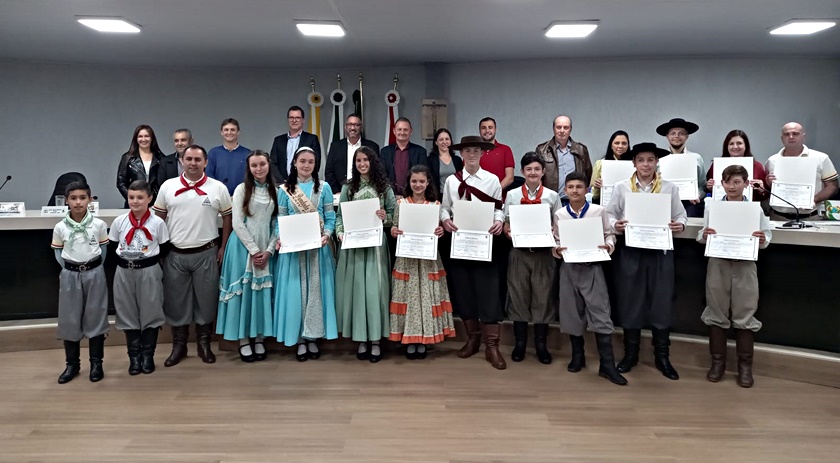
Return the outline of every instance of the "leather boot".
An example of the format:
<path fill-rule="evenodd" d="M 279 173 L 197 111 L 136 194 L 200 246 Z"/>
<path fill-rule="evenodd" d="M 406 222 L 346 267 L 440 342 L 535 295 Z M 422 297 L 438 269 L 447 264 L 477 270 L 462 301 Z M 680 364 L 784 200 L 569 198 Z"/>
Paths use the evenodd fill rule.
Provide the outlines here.
<path fill-rule="evenodd" d="M 140 341 L 141 347 L 141 369 L 143 374 L 150 374 L 155 371 L 154 356 L 160 327 L 144 329 L 141 333 Z"/>
<path fill-rule="evenodd" d="M 727 349 L 726 330 L 718 326 L 709 325 L 709 347 L 711 358 L 711 366 L 706 375 L 707 380 L 711 382 L 719 382 L 724 376 L 726 368 L 726 353 Z"/>
<path fill-rule="evenodd" d="M 658 329 L 654 328 L 652 332 L 653 336 L 652 343 L 654 348 L 655 364 L 656 368 L 667 378 L 673 380 L 679 380 L 679 373 L 672 367 L 669 357 L 669 349 L 670 343 L 669 334 L 669 330 L 665 329 Z"/>
<path fill-rule="evenodd" d="M 66 367 L 58 379 L 58 384 L 64 384 L 70 381 L 80 374 L 80 342 L 68 341 L 63 341 L 66 361 Z"/>
<path fill-rule="evenodd" d="M 165 367 L 169 367 L 177 365 L 182 360 L 187 357 L 188 350 L 187 345 L 189 334 L 189 325 L 182 326 L 171 326 L 172 342 L 172 350 L 170 356 L 165 360 L 164 365 Z"/>
<path fill-rule="evenodd" d="M 580 372 L 583 367 L 585 367 L 585 353 L 584 348 L 585 340 L 583 336 L 578 336 L 570 335 L 571 347 L 572 347 L 571 360 L 567 367 L 567 371 L 574 373 Z"/>
<path fill-rule="evenodd" d="M 641 330 L 625 328 L 623 331 L 624 349 L 624 356 L 617 366 L 617 370 L 621 373 L 626 373 L 631 371 L 633 367 L 637 365 L 639 361 L 639 355 L 641 336 Z"/>
<path fill-rule="evenodd" d="M 479 352 L 481 341 L 481 327 L 479 321 L 476 319 L 471 319 L 469 320 L 463 320 L 463 322 L 467 336 L 467 340 L 464 346 L 458 351 L 457 356 L 460 358 L 468 358 Z"/>
<path fill-rule="evenodd" d="M 754 382 L 752 370 L 754 347 L 754 332 L 750 330 L 736 330 L 736 350 L 738 361 L 738 374 L 737 381 L 738 385 L 745 388 L 749 388 L 753 386 Z"/>
<path fill-rule="evenodd" d="M 89 339 L 89 347 L 90 369 L 89 378 L 91 382 L 98 382 L 104 378 L 103 364 L 104 352 L 104 343 L 105 335 L 103 334 Z"/>
<path fill-rule="evenodd" d="M 140 354 L 141 351 L 140 330 L 126 330 L 125 332 L 127 352 L 128 354 L 130 365 L 129 363 L 128 373 L 133 376 L 142 373 Z"/>
<path fill-rule="evenodd" d="M 526 351 L 528 334 L 528 322 L 514 321 L 513 324 L 513 328 L 515 339 L 515 343 L 514 348 L 511 354 L 511 360 L 515 362 L 520 362 L 524 360 Z"/>
<path fill-rule="evenodd" d="M 495 324 L 484 324 L 482 327 L 484 337 L 485 349 L 485 358 L 495 369 L 502 370 L 506 369 L 506 363 L 498 348 L 499 346 L 501 325 L 497 323 Z"/>
<path fill-rule="evenodd" d="M 211 349 L 211 344 L 212 324 L 206 324 L 204 325 L 196 325 L 197 337 L 197 353 L 203 362 L 210 364 L 215 363 L 216 358 Z"/>
<path fill-rule="evenodd" d="M 595 334 L 600 363 L 599 370 L 599 376 L 607 379 L 613 383 L 619 385 L 627 385 L 628 381 L 619 373 L 615 365 L 615 361 L 611 338 L 611 334 L 601 334 L 597 333 Z"/>
<path fill-rule="evenodd" d="M 537 357 L 540 363 L 548 365 L 552 363 L 552 357 L 547 348 L 548 324 L 534 324 L 534 341 Z"/>

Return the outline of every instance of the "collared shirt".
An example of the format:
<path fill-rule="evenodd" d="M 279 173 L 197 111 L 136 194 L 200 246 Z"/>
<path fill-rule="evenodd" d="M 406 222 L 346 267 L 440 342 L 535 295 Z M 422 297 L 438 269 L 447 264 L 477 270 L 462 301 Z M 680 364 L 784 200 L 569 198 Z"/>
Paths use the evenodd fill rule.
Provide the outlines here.
<path fill-rule="evenodd" d="M 590 203 L 589 207 L 584 218 L 600 217 L 602 221 L 602 225 L 604 236 L 604 244 L 610 247 L 609 253 L 614 252 L 616 239 L 614 230 L 610 223 L 606 208 L 595 204 Z M 555 221 L 554 224 L 562 220 L 572 220 L 576 218 L 571 216 L 565 207 L 560 207 L 553 215 Z M 557 226 L 553 226 L 555 241 L 558 246 L 562 246 L 560 240 Z M 555 251 L 553 253 L 558 259 L 563 256 Z M 582 211 L 573 211 L 578 215 Z"/>
<path fill-rule="evenodd" d="M 51 246 L 54 249 L 61 249 L 61 257 L 66 261 L 79 264 L 87 262 L 101 256 L 101 250 L 100 246 L 108 243 L 108 235 L 107 226 L 104 221 L 98 218 L 94 218 L 87 226 L 84 234 L 80 233 L 73 235 L 71 230 L 66 225 L 63 220 L 57 223 L 54 228 Z M 72 235 L 73 242 L 72 245 L 67 245 Z"/>
<path fill-rule="evenodd" d="M 783 157 L 806 157 L 816 159 L 816 169 L 814 187 L 814 195 L 818 194 L 824 187 L 824 182 L 836 181 L 839 176 L 831 160 L 827 154 L 819 151 L 810 149 L 804 144 L 803 149 L 799 156 L 783 156 L 784 149 L 771 156 L 766 163 L 766 175 L 774 174 L 776 161 Z M 772 206 L 775 210 L 786 213 L 795 213 L 794 209 L 786 206 Z M 804 214 L 808 214 L 814 210 L 800 208 L 799 213 Z"/>
<path fill-rule="evenodd" d="M 134 260 L 148 258 L 158 255 L 160 252 L 159 248 L 161 244 L 169 241 L 169 235 L 167 227 L 164 221 L 152 212 L 144 225 L 153 237 L 150 241 L 141 230 L 135 231 L 131 244 L 126 242 L 126 237 L 133 227 L 128 215 L 133 213 L 129 212 L 114 219 L 109 232 L 109 237 L 110 241 L 117 243 L 117 247 L 116 252 L 118 256 L 126 260 Z"/>
<path fill-rule="evenodd" d="M 501 182 L 506 176 L 505 168 L 515 168 L 515 162 L 511 148 L 508 145 L 502 144 L 495 140 L 495 149 L 484 151 L 480 159 L 480 167 L 485 170 L 497 176 Z"/>
<path fill-rule="evenodd" d="M 612 198 L 607 208 L 607 212 L 609 220 L 609 224 L 613 232 L 617 233 L 615 229 L 615 222 L 625 218 L 625 200 L 627 195 L 634 194 L 630 186 L 630 179 L 618 182 L 615 186 Z M 685 209 L 680 199 L 678 186 L 666 180 L 662 180 L 660 193 L 665 194 L 670 194 L 671 198 L 671 209 L 670 211 L 671 219 L 684 225 L 688 222 Z M 636 185 L 640 193 L 652 193 L 653 187 L 653 182 L 646 185 L 642 185 L 636 179 Z"/>
<path fill-rule="evenodd" d="M 562 207 L 562 206 L 558 193 L 548 188 L 544 188 L 541 200 L 542 204 L 548 204 L 551 217 L 553 217 L 554 213 Z M 509 224 L 510 218 L 510 206 L 520 204 L 523 197 L 522 192 L 522 187 L 508 191 L 504 205 L 505 222 Z M 527 188 L 526 184 L 526 189 L 528 193 L 528 199 L 536 199 L 536 195 L 539 188 L 533 191 Z"/>
<path fill-rule="evenodd" d="M 201 196 L 194 190 L 189 190 L 177 196 L 174 194 L 183 187 L 180 177 L 168 180 L 161 185 L 153 209 L 157 212 L 165 213 L 171 243 L 178 248 L 192 248 L 202 246 L 218 237 L 218 227 L 217 218 L 219 214 L 223 216 L 232 214 L 232 202 L 226 186 L 218 181 L 210 178 L 199 188 L 207 194 Z M 192 186 L 197 182 L 187 180 L 188 184 Z"/>
<path fill-rule="evenodd" d="M 291 173 L 291 167 L 293 158 L 300 145 L 301 134 L 304 132 L 302 131 L 293 137 L 289 132 L 287 141 L 286 152 L 287 156 L 286 161 L 286 173 Z"/>
<path fill-rule="evenodd" d="M 237 186 L 244 181 L 246 166 L 246 160 L 251 151 L 247 148 L 238 144 L 232 151 L 223 145 L 212 148 L 207 152 L 207 165 L 205 171 L 206 175 L 223 183 L 227 188 L 230 196 Z"/>
<path fill-rule="evenodd" d="M 489 196 L 500 201 L 502 197 L 502 192 L 500 182 L 496 176 L 480 168 L 477 172 L 471 175 L 464 169 L 463 171 L 464 180 L 467 184 L 480 190 Z M 453 175 L 447 179 L 443 190 L 440 215 L 442 221 L 453 219 L 452 211 L 452 207 L 455 201 L 462 200 L 458 192 L 460 181 Z M 504 213 L 502 209 L 494 209 L 494 221 L 504 221 Z M 480 201 L 474 194 L 471 201 Z"/>
<path fill-rule="evenodd" d="M 354 157 L 355 153 L 362 145 L 362 139 L 361 136 L 355 144 L 350 143 L 349 139 L 347 139 L 347 168 L 346 179 L 352 179 L 352 170 L 354 162 Z"/>
<path fill-rule="evenodd" d="M 571 173 L 575 172 L 576 168 L 574 155 L 571 152 L 571 137 L 564 147 L 557 146 L 556 151 L 559 174 L 559 185 L 565 185 L 565 178 Z M 557 192 L 561 198 L 566 198 L 565 192 L 561 189 Z"/>
<path fill-rule="evenodd" d="M 765 243 L 759 247 L 763 249 L 768 247 L 772 238 L 772 228 L 768 217 L 762 211 L 760 215 L 760 231 L 764 232 L 765 236 Z M 706 208 L 704 211 L 704 223 L 702 228 L 698 232 L 696 239 L 699 243 L 706 244 L 706 239 L 704 236 L 704 230 L 709 227 L 710 208 Z M 742 201 L 749 202 L 746 196 L 742 196 Z M 724 196 L 723 201 L 728 201 L 728 197 Z M 760 207 L 757 204 L 756 207 Z"/>
<path fill-rule="evenodd" d="M 395 194 L 396 195 L 402 195 L 405 186 L 407 182 L 407 177 L 410 166 L 409 163 L 409 154 L 408 145 L 405 149 L 401 149 L 396 145 L 394 153 Z"/>

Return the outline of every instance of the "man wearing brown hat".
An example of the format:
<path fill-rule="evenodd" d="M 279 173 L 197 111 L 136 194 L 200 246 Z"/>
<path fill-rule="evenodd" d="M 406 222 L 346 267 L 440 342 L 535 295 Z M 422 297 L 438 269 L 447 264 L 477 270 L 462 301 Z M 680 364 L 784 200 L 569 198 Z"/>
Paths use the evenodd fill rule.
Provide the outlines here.
<path fill-rule="evenodd" d="M 498 348 L 500 336 L 500 322 L 503 318 L 502 306 L 497 291 L 487 290 L 500 286 L 499 275 L 496 262 L 490 262 L 456 259 L 452 259 L 448 271 L 453 288 L 450 293 L 455 311 L 462 319 L 468 338 L 466 343 L 458 353 L 459 358 L 467 358 L 479 352 L 482 334 L 485 345 L 485 358 L 496 369 L 506 369 L 506 363 Z M 480 167 L 481 152 L 495 148 L 493 144 L 485 142 L 478 136 L 462 137 L 461 143 L 451 146 L 451 150 L 460 151 L 464 164 L 463 170 L 447 178 L 442 193 L 440 216 L 444 229 L 451 234 L 458 230 L 453 221 L 453 204 L 459 200 L 490 202 L 494 204 L 494 222 L 488 232 L 497 236 L 503 231 L 504 215 L 502 208 L 502 190 L 498 177 Z"/>
<path fill-rule="evenodd" d="M 567 175 L 572 172 L 581 172 L 590 179 L 592 175 L 592 165 L 586 145 L 571 140 L 572 124 L 571 117 L 564 115 L 558 115 L 552 123 L 554 135 L 552 139 L 535 147 L 535 153 L 542 157 L 546 163 L 546 170 L 543 184 L 548 188 L 559 193 L 563 205 L 568 202 L 562 187 Z"/>
<path fill-rule="evenodd" d="M 696 124 L 680 118 L 675 118 L 658 126 L 656 132 L 667 139 L 669 144 L 670 154 L 676 154 L 687 155 L 693 157 L 697 166 L 698 199 L 687 201 L 683 201 L 683 205 L 686 211 L 688 217 L 703 217 L 703 213 L 704 205 L 702 200 L 705 196 L 703 189 L 706 181 L 705 176 L 706 169 L 704 159 L 700 154 L 686 150 L 686 142 L 690 135 L 698 131 L 700 127 Z"/>

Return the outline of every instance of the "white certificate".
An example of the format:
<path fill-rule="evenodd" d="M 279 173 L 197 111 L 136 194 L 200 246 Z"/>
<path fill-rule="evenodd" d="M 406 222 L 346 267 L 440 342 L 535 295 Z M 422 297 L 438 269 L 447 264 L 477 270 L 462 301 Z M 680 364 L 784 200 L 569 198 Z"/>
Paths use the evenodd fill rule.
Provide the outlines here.
<path fill-rule="evenodd" d="M 460 230 L 486 232 L 493 226 L 494 218 L 495 205 L 489 202 L 457 200 L 453 202 L 452 211 L 454 224 Z"/>
<path fill-rule="evenodd" d="M 349 231 L 345 230 L 342 242 L 341 249 L 352 249 L 374 247 L 382 246 L 383 229 L 381 225 L 379 227 L 375 228 L 355 230 Z"/>
<path fill-rule="evenodd" d="M 628 224 L 625 230 L 625 244 L 630 247 L 659 250 L 673 250 L 673 238 L 671 230 L 668 226 L 661 226 L 639 225 Z"/>
<path fill-rule="evenodd" d="M 671 195 L 662 193 L 630 193 L 625 196 L 625 206 L 624 217 L 630 224 L 639 225 L 648 225 L 661 226 L 669 224 L 671 220 Z"/>
<path fill-rule="evenodd" d="M 318 213 L 312 212 L 308 213 L 283 216 L 277 216 L 278 228 L 278 238 L 281 244 L 280 253 L 289 253 L 321 248 L 321 233 Z"/>
<path fill-rule="evenodd" d="M 492 242 L 493 236 L 489 232 L 459 231 L 453 233 L 452 239 L 451 258 L 456 259 L 483 261 L 490 262 L 492 258 Z"/>
<path fill-rule="evenodd" d="M 508 210 L 510 222 L 511 235 L 514 247 L 521 248 L 555 247 L 555 242 L 552 231 L 551 222 L 551 212 L 548 204 L 537 204 L 535 205 L 510 205 Z"/>
<path fill-rule="evenodd" d="M 718 157 L 713 160 L 712 168 L 713 172 L 713 177 L 715 184 L 713 190 L 713 201 L 721 201 L 726 195 L 725 190 L 722 184 L 722 172 L 728 167 L 734 165 L 739 165 L 745 168 L 748 174 L 748 181 L 752 181 L 754 173 L 753 171 L 754 163 L 752 157 Z M 753 193 L 753 188 L 749 186 L 744 189 L 744 195 L 751 201 Z"/>
<path fill-rule="evenodd" d="M 659 159 L 659 168 L 662 178 L 676 184 L 680 190 L 680 200 L 694 200 L 698 199 L 697 170 L 697 165 L 696 161 L 693 157 L 676 154 L 672 154 Z M 693 192 L 689 187 L 692 180 L 694 187 Z"/>
<path fill-rule="evenodd" d="M 776 195 L 787 200 L 799 209 L 812 209 L 815 207 L 814 202 L 813 185 L 801 183 L 787 183 L 776 180 L 772 186 L 772 192 Z M 791 207 L 776 196 L 771 195 L 770 202 L 770 207 Z"/>
<path fill-rule="evenodd" d="M 395 256 L 402 257 L 429 260 L 437 260 L 437 245 L 438 239 L 436 235 L 408 234 L 398 235 Z"/>
<path fill-rule="evenodd" d="M 600 198 L 600 205 L 606 207 L 609 203 L 613 194 L 615 189 L 615 185 L 605 185 L 601 187 Z"/>
<path fill-rule="evenodd" d="M 557 220 L 557 229 L 560 242 L 560 246 L 564 247 L 563 256 L 564 261 L 571 263 L 579 263 L 605 261 L 610 260 L 608 252 L 597 247 L 605 244 L 604 238 L 603 221 L 601 217 L 593 217 L 571 220 Z"/>
<path fill-rule="evenodd" d="M 613 194 L 615 184 L 621 181 L 629 179 L 635 172 L 635 168 L 632 161 L 608 160 L 601 160 L 601 179 L 602 185 L 600 197 L 600 204 L 606 206 L 609 202 Z"/>
<path fill-rule="evenodd" d="M 756 231 L 760 231 L 761 216 L 763 213 L 759 204 L 752 202 L 717 201 L 710 204 L 709 209 L 709 228 L 714 229 L 717 234 L 726 235 L 745 236 L 749 236 Z"/>
<path fill-rule="evenodd" d="M 705 252 L 705 256 L 711 257 L 751 261 L 756 261 L 758 257 L 759 243 L 759 238 L 752 236 L 739 236 L 716 234 L 712 234 L 707 237 Z"/>
<path fill-rule="evenodd" d="M 341 202 L 340 207 L 343 225 L 345 232 L 357 230 L 367 230 L 379 227 L 382 228 L 382 220 L 376 215 L 376 211 L 381 209 L 379 199 L 375 198 L 370 199 Z"/>
<path fill-rule="evenodd" d="M 399 204 L 399 219 L 398 228 L 406 234 L 412 234 L 433 235 L 435 230 L 439 226 L 440 218 L 440 206 L 436 204 L 415 204 L 403 202 Z"/>

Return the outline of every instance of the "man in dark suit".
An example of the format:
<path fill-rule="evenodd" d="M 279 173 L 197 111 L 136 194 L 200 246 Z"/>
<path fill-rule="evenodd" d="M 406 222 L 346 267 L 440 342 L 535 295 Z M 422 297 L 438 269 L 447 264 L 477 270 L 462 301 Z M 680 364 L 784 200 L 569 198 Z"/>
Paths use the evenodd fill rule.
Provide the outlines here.
<path fill-rule="evenodd" d="M 363 127 L 363 123 L 360 117 L 354 114 L 350 114 L 346 119 L 345 127 L 346 137 L 331 144 L 329 149 L 325 167 L 325 179 L 331 187 L 333 193 L 339 193 L 343 184 L 350 178 L 352 170 L 352 158 L 356 150 L 362 146 L 370 147 L 378 156 L 380 152 L 379 146 L 374 142 L 361 137 Z"/>
<path fill-rule="evenodd" d="M 177 177 L 184 171 L 180 161 L 186 148 L 194 143 L 190 129 L 183 128 L 175 131 L 173 136 L 175 149 L 175 152 L 162 158 L 159 165 L 157 178 L 158 182 L 158 187 L 163 184 L 166 180 Z"/>
<path fill-rule="evenodd" d="M 284 182 L 288 175 L 291 165 L 292 158 L 298 149 L 305 146 L 313 149 L 316 157 L 315 171 L 320 170 L 321 150 L 319 139 L 316 135 L 303 131 L 305 117 L 303 109 L 298 106 L 293 106 L 288 109 L 287 114 L 289 129 L 288 133 L 275 137 L 270 153 L 271 171 L 274 180 L 279 184 Z"/>
<path fill-rule="evenodd" d="M 422 164 L 427 165 L 427 150 L 421 146 L 410 142 L 412 131 L 411 122 L 406 117 L 401 117 L 395 122 L 394 131 L 396 142 L 383 148 L 380 155 L 383 166 L 388 176 L 396 196 L 402 196 L 407 181 L 408 170 L 415 165 Z"/>

